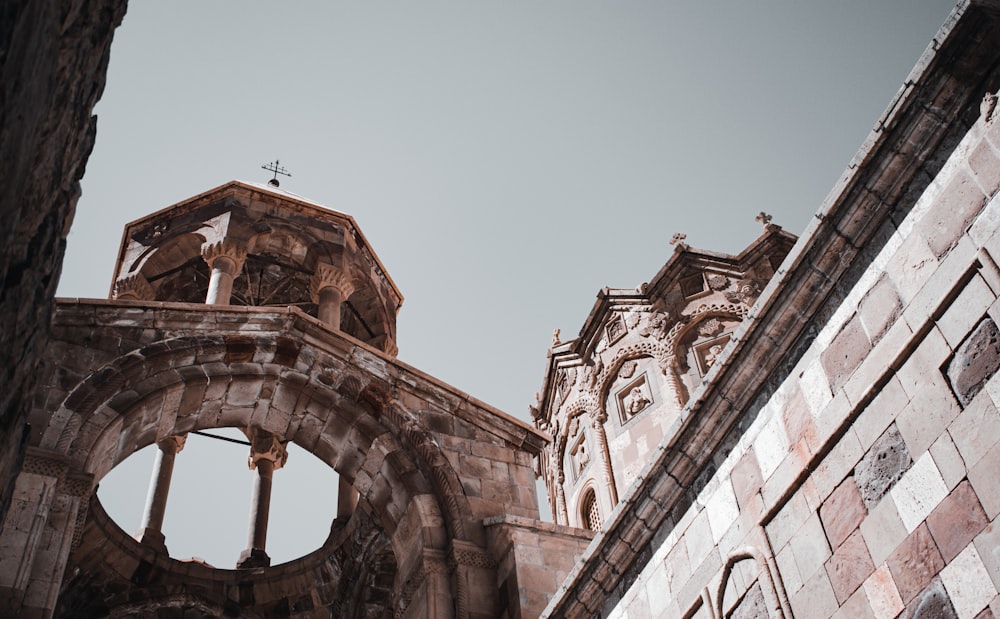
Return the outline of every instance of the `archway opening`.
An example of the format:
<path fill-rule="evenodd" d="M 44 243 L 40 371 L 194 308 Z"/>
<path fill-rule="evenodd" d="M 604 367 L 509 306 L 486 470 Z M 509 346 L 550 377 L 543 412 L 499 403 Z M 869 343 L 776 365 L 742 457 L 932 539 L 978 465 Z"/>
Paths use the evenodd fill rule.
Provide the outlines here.
<path fill-rule="evenodd" d="M 200 560 L 216 568 L 233 569 L 242 550 L 246 549 L 253 473 L 247 465 L 248 446 L 189 432 L 184 448 L 176 457 L 163 526 L 169 556 L 179 560 Z M 275 472 L 268 528 L 268 552 L 273 566 L 293 560 L 320 548 L 328 537 L 337 507 L 338 475 L 332 468 L 304 449 L 290 443 L 286 447 L 289 453 L 285 466 Z M 148 486 L 157 447 L 150 445 L 134 453 L 109 472 L 100 483 L 98 495 L 105 509 L 120 528 L 130 535 L 139 530 L 146 496 L 133 491 Z M 205 433 L 245 443 L 247 437 L 236 428 L 216 428 Z"/>

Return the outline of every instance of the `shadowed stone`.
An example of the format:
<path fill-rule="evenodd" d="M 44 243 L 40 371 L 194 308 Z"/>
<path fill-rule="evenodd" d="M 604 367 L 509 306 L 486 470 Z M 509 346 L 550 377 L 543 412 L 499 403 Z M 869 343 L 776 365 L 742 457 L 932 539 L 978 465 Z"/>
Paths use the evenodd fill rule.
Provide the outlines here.
<path fill-rule="evenodd" d="M 968 405 L 990 377 L 1000 368 L 1000 330 L 991 319 L 985 317 L 959 347 L 947 370 L 948 379 L 956 396 L 963 407 Z"/>
<path fill-rule="evenodd" d="M 931 584 L 918 595 L 907 607 L 902 617 L 906 619 L 957 619 L 957 615 L 949 597 L 940 579 L 934 579 Z"/>
<path fill-rule="evenodd" d="M 875 442 L 855 469 L 855 478 L 862 500 L 869 511 L 873 509 L 884 496 L 911 466 L 912 461 L 907 447 L 895 424 L 892 424 Z"/>

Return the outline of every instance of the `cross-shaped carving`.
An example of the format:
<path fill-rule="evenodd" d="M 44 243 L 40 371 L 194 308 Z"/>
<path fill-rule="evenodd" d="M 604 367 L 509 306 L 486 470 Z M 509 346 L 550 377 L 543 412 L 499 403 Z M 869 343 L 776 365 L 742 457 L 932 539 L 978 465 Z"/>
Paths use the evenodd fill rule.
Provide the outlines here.
<path fill-rule="evenodd" d="M 765 226 L 769 225 L 773 218 L 771 215 L 762 211 L 755 217 L 755 221 L 762 223 Z"/>
<path fill-rule="evenodd" d="M 673 245 L 681 244 L 685 240 L 687 235 L 683 233 L 675 233 L 672 237 L 670 244 Z"/>

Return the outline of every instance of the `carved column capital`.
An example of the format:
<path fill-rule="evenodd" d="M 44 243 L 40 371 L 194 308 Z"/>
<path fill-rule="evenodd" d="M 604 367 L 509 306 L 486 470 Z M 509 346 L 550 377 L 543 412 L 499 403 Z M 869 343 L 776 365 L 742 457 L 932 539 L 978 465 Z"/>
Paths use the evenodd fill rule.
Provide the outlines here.
<path fill-rule="evenodd" d="M 118 299 L 153 300 L 156 295 L 147 280 L 142 274 L 137 272 L 120 277 L 114 284 L 113 298 Z"/>
<path fill-rule="evenodd" d="M 257 428 L 251 428 L 250 435 L 251 448 L 248 460 L 248 465 L 251 470 L 256 469 L 258 461 L 263 460 L 267 460 L 273 463 L 273 468 L 276 470 L 282 467 L 287 460 L 287 449 L 273 433 Z"/>
<path fill-rule="evenodd" d="M 226 258 L 233 262 L 235 266 L 232 275 L 240 271 L 246 258 L 247 252 L 245 245 L 230 239 L 226 239 L 212 243 L 205 242 L 202 247 L 202 256 L 208 265 L 210 269 L 214 269 L 216 261 L 220 258 Z"/>
<path fill-rule="evenodd" d="M 186 434 L 184 435 L 171 435 L 157 441 L 157 446 L 162 451 L 174 455 L 182 451 L 186 443 Z"/>
<path fill-rule="evenodd" d="M 324 288 L 333 288 L 338 291 L 342 300 L 348 298 L 356 289 L 353 278 L 346 270 L 324 263 L 318 263 L 316 270 L 311 279 L 310 291 L 314 302 L 319 304 L 319 293 Z"/>

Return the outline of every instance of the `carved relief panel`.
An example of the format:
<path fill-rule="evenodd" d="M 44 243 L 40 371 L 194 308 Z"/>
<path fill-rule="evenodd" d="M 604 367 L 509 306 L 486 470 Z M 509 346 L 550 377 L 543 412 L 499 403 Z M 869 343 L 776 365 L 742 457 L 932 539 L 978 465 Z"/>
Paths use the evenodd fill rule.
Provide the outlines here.
<path fill-rule="evenodd" d="M 616 391 L 615 397 L 622 424 L 626 423 L 631 419 L 648 408 L 653 402 L 653 395 L 647 380 L 647 374 L 643 372 Z"/>

